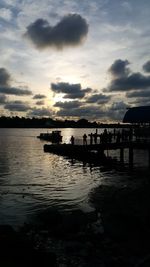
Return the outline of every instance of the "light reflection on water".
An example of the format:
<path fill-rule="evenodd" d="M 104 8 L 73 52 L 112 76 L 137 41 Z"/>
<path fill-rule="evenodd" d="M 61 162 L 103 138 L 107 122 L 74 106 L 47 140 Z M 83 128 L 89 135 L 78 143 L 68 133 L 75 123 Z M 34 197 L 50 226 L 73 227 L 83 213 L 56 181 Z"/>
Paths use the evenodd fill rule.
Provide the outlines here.
<path fill-rule="evenodd" d="M 126 173 L 122 174 L 114 170 L 110 170 L 100 167 L 92 167 L 88 165 L 84 166 L 82 162 L 72 161 L 63 157 L 43 152 L 43 146 L 45 142 L 39 140 L 35 137 L 41 132 L 45 132 L 45 129 L 0 129 L 0 211 L 0 224 L 5 223 L 10 223 L 15 225 L 19 225 L 26 221 L 39 211 L 46 207 L 53 206 L 64 210 L 79 208 L 90 207 L 88 203 L 88 195 L 91 189 L 100 184 L 119 183 L 129 180 L 130 174 Z M 63 141 L 64 142 L 68 143 L 71 135 L 75 135 L 76 141 L 80 143 L 84 132 L 88 134 L 95 131 L 95 129 L 62 129 Z M 145 153 L 141 152 L 137 158 L 137 162 L 144 158 L 140 165 L 142 166 L 144 162 Z"/>

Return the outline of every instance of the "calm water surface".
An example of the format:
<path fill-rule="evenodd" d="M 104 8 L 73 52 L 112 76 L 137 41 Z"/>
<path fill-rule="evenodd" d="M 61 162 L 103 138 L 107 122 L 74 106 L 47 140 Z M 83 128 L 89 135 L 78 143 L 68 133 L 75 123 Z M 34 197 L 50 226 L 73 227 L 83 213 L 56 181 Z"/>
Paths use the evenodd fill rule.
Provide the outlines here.
<path fill-rule="evenodd" d="M 114 183 L 118 184 L 122 183 L 123 185 L 130 181 L 133 176 L 130 172 L 126 171 L 107 170 L 107 168 L 85 165 L 81 162 L 76 161 L 72 162 L 72 161 L 63 157 L 43 152 L 43 146 L 45 142 L 38 139 L 35 137 L 41 132 L 48 131 L 44 129 L 0 129 L 0 224 L 7 223 L 14 225 L 21 225 L 25 222 L 29 221 L 38 212 L 50 206 L 57 207 L 58 209 L 65 210 L 80 208 L 84 210 L 88 210 L 92 208 L 89 203 L 89 194 L 92 189 L 101 184 L 107 184 Z M 84 133 L 88 133 L 95 132 L 95 129 L 62 129 L 63 141 L 64 142 L 68 143 L 71 135 L 74 135 L 77 143 L 81 142 Z M 136 163 L 139 166 L 147 166 L 146 152 L 141 152 L 135 155 Z M 116 151 L 113 156 L 117 156 Z"/>

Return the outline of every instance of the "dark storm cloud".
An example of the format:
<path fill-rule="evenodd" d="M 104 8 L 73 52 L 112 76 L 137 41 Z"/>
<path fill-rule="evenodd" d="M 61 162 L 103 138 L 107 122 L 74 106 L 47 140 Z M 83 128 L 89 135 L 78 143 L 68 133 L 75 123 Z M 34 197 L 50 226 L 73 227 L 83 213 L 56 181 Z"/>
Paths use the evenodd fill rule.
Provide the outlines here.
<path fill-rule="evenodd" d="M 33 99 L 42 99 L 46 98 L 46 96 L 41 94 L 37 94 L 33 96 Z"/>
<path fill-rule="evenodd" d="M 150 61 L 147 61 L 143 66 L 143 70 L 146 72 L 150 72 Z"/>
<path fill-rule="evenodd" d="M 45 102 L 42 100 L 38 101 L 34 104 L 39 105 L 44 105 Z"/>
<path fill-rule="evenodd" d="M 27 89 L 23 89 L 12 87 L 1 87 L 0 85 L 0 94 L 3 93 L 1 94 L 15 95 L 19 96 L 32 95 L 32 92 L 31 91 Z"/>
<path fill-rule="evenodd" d="M 68 102 L 56 102 L 54 106 L 54 107 L 58 107 L 64 109 L 74 109 L 79 107 L 83 104 L 77 101 L 70 101 Z"/>
<path fill-rule="evenodd" d="M 45 117 L 43 116 L 48 117 L 53 115 L 53 112 L 50 110 L 46 108 L 41 108 L 43 109 L 38 108 L 40 109 L 36 108 L 33 108 L 28 114 L 28 116 L 41 117 Z"/>
<path fill-rule="evenodd" d="M 58 93 L 65 93 L 70 94 L 76 92 L 81 91 L 81 85 L 79 84 L 72 84 L 60 82 L 61 83 L 51 83 L 51 90 L 52 88 L 53 92 Z"/>
<path fill-rule="evenodd" d="M 4 109 L 6 109 L 10 111 L 27 112 L 26 111 L 30 110 L 30 106 L 27 104 L 21 101 L 11 101 L 7 103 L 4 107 Z"/>
<path fill-rule="evenodd" d="M 109 101 L 111 98 L 111 96 L 109 96 L 102 94 L 95 94 L 86 99 L 86 102 L 89 103 L 93 103 L 104 104 L 108 102 L 109 102 Z"/>
<path fill-rule="evenodd" d="M 134 101 L 130 102 L 130 105 L 135 106 L 146 106 L 150 105 L 150 99 L 148 98 L 140 98 L 136 99 Z"/>
<path fill-rule="evenodd" d="M 126 111 L 126 109 L 128 106 L 127 104 L 122 101 L 112 103 L 111 105 L 104 109 L 104 107 L 100 105 L 87 105 L 83 102 L 74 101 L 70 102 L 72 101 L 68 102 L 61 103 L 63 102 L 57 102 L 55 105 L 55 106 L 60 108 L 59 112 L 58 110 L 56 114 L 56 115 L 60 117 L 72 117 L 79 118 L 83 117 L 89 119 L 106 120 L 104 119 L 118 120 L 122 120 L 123 117 Z"/>
<path fill-rule="evenodd" d="M 10 85 L 11 77 L 8 71 L 4 68 L 0 68 L 0 94 L 15 95 L 21 96 L 28 95 L 32 95 L 32 92 L 30 90 L 26 89 L 22 89 L 14 87 L 13 87 Z"/>
<path fill-rule="evenodd" d="M 141 90 L 139 91 L 135 91 L 127 93 L 126 96 L 129 98 L 135 98 L 133 97 L 138 98 L 150 98 L 150 90 L 146 90 L 146 91 Z"/>
<path fill-rule="evenodd" d="M 8 98 L 4 95 L 0 95 L 0 105 L 2 105 L 6 103 L 7 99 Z"/>
<path fill-rule="evenodd" d="M 10 75 L 5 68 L 0 68 L 0 87 L 3 86 L 1 87 L 5 86 L 3 87 L 7 86 L 5 87 L 9 86 L 10 78 L 11 80 Z"/>
<path fill-rule="evenodd" d="M 70 108 L 66 108 L 62 109 L 57 112 L 57 116 L 62 116 L 66 117 L 64 116 L 71 117 L 82 117 L 95 119 L 98 118 L 102 118 L 100 117 L 104 116 L 105 112 L 99 107 L 97 106 L 93 106 L 93 105 L 91 106 L 85 106 L 77 108 L 72 109 Z"/>
<path fill-rule="evenodd" d="M 65 98 L 75 99 L 79 98 L 79 99 L 84 97 L 86 93 L 88 93 L 92 91 L 91 88 L 81 89 L 81 85 L 79 84 L 72 84 L 61 82 L 59 83 L 55 83 L 57 84 L 53 83 L 51 84 L 51 88 L 54 93 L 61 93 L 65 94 L 64 98 L 67 99 Z"/>
<path fill-rule="evenodd" d="M 80 99 L 84 97 L 87 91 L 85 90 L 87 89 L 83 90 L 79 92 L 75 92 L 71 94 L 67 94 L 62 98 L 67 99 Z"/>
<path fill-rule="evenodd" d="M 137 73 L 131 72 L 131 70 L 127 67 L 129 63 L 127 60 L 123 61 L 119 59 L 120 60 L 116 60 L 111 66 L 109 70 L 110 71 L 112 75 L 112 79 L 108 88 L 104 89 L 103 92 L 111 92 L 120 91 L 125 92 L 133 90 L 138 90 L 150 88 L 150 76 L 144 75 L 142 73 L 138 72 Z M 120 64 L 120 69 L 119 67 Z"/>
<path fill-rule="evenodd" d="M 85 19 L 83 18 L 78 14 L 71 14 L 64 16 L 60 22 L 59 22 L 54 26 L 50 26 L 48 21 L 43 19 L 39 19 L 37 20 L 33 23 L 28 26 L 25 35 L 28 39 L 30 39 L 37 48 L 42 49 L 49 47 L 54 47 L 58 49 L 62 49 L 65 46 L 71 45 L 71 46 L 80 44 L 85 36 L 87 35 L 88 31 L 88 25 Z"/>
<path fill-rule="evenodd" d="M 113 63 L 109 69 L 109 71 L 112 75 L 113 76 L 117 78 L 118 77 L 122 77 L 126 76 L 130 73 L 130 69 L 126 67 L 130 64 L 128 60 L 123 60 L 119 59 L 117 60 Z"/>
<path fill-rule="evenodd" d="M 109 91 L 125 91 L 134 90 L 138 90 L 150 87 L 150 76 L 145 76 L 142 74 L 138 72 L 139 73 L 132 73 L 131 75 L 112 80 L 110 85 L 109 87 Z"/>

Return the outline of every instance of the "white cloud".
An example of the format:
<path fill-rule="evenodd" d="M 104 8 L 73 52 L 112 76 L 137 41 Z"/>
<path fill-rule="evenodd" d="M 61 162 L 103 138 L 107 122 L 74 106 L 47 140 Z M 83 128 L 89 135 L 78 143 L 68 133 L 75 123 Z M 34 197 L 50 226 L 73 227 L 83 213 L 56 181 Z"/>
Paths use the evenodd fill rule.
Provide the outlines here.
<path fill-rule="evenodd" d="M 6 8 L 0 8 L 0 18 L 5 19 L 3 20 L 10 21 L 12 18 L 12 13 L 10 9 Z"/>
<path fill-rule="evenodd" d="M 19 2 L 16 0 L 4 0 L 5 5 L 12 6 L 17 6 L 15 5 Z"/>

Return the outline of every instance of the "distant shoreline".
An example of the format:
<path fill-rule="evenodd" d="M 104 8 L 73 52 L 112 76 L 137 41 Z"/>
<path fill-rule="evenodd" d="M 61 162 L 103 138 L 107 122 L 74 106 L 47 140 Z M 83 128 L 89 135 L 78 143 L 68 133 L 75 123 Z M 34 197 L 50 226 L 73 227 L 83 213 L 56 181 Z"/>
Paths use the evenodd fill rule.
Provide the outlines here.
<path fill-rule="evenodd" d="M 17 126 L 13 125 L 15 126 L 10 126 L 4 127 L 6 126 L 0 126 L 0 129 L 4 128 L 9 129 L 15 128 L 18 129 L 16 128 L 25 129 L 53 129 L 60 128 L 58 129 L 70 128 L 74 128 L 81 129 L 85 128 L 89 129 L 93 129 L 98 128 L 96 129 L 111 128 L 111 129 L 118 128 L 130 128 L 133 126 L 131 125 L 112 125 L 114 126 L 109 125 L 97 126 L 98 127 L 88 126 L 83 126 L 77 127 L 79 126 L 73 127 L 69 127 L 63 126 L 59 127 L 55 126 L 51 127 L 53 126 L 47 127 L 49 126 L 41 126 L 37 127 L 31 126 Z"/>
<path fill-rule="evenodd" d="M 121 122 L 115 123 L 104 123 L 93 121 L 95 122 L 91 122 L 85 119 L 80 119 L 76 121 L 74 120 L 54 120 L 50 118 L 27 118 L 21 117 L 21 118 L 17 116 L 15 117 L 9 117 L 1 116 L 0 119 L 0 128 L 53 128 L 51 129 L 58 128 L 130 128 L 131 126 L 131 124 L 125 124 Z"/>

